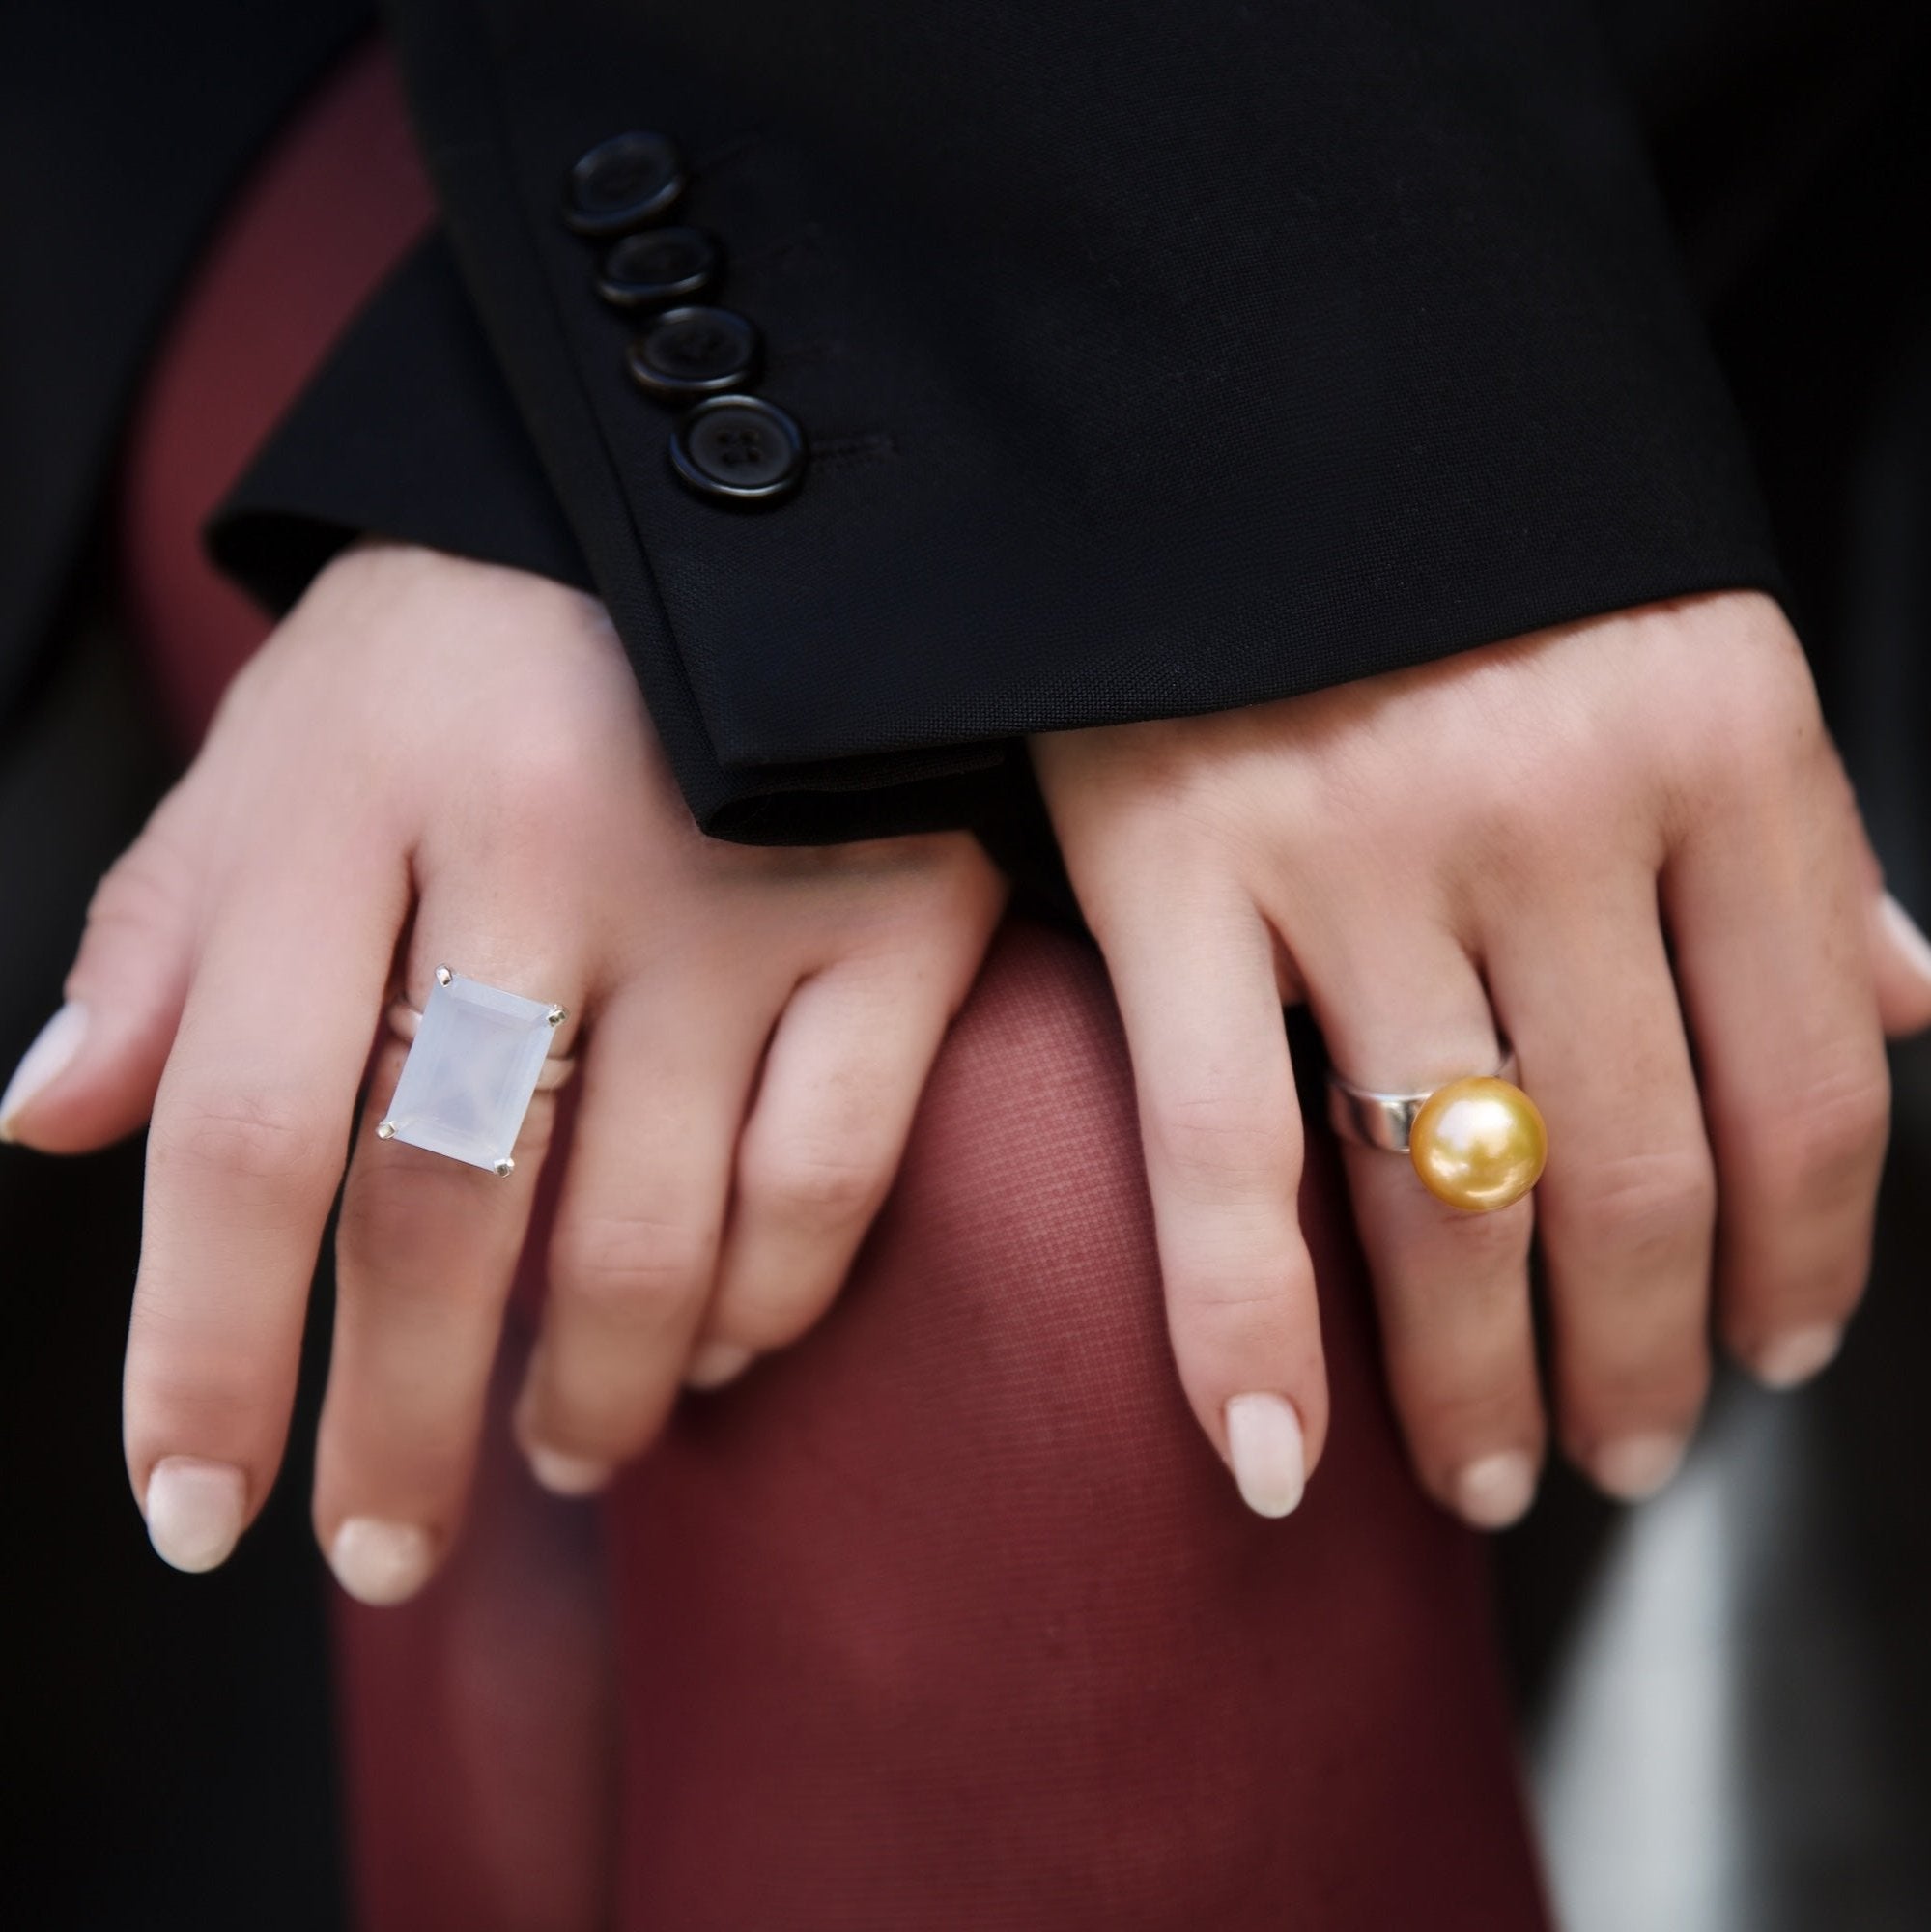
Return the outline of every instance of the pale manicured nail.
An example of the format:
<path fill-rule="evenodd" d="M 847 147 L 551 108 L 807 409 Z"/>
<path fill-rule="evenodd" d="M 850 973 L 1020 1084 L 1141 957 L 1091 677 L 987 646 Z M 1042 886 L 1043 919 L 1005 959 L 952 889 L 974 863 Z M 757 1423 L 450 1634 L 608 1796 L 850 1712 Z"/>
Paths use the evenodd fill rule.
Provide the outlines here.
<path fill-rule="evenodd" d="M 1230 1399 L 1225 1411 L 1230 1459 L 1240 1494 L 1250 1508 L 1264 1517 L 1282 1518 L 1292 1512 L 1301 1501 L 1305 1484 L 1305 1445 L 1299 1418 L 1291 1403 L 1272 1393 L 1251 1393 Z"/>
<path fill-rule="evenodd" d="M 369 1518 L 350 1518 L 339 1526 L 328 1553 L 329 1564 L 343 1590 L 362 1604 L 381 1607 L 400 1604 L 415 1594 L 429 1578 L 434 1553 L 430 1537 L 419 1527 Z"/>
<path fill-rule="evenodd" d="M 0 1140 L 13 1141 L 15 1118 L 72 1062 L 84 1039 L 88 1017 L 84 1005 L 69 1001 L 46 1022 L 20 1061 L 0 1098 Z"/>
<path fill-rule="evenodd" d="M 1451 1491 L 1456 1510 L 1471 1526 L 1499 1530 L 1516 1522 L 1527 1512 L 1535 1493 L 1537 1478 L 1536 1461 L 1522 1451 L 1506 1451 L 1484 1457 L 1464 1466 L 1453 1480 Z"/>
<path fill-rule="evenodd" d="M 1644 1500 L 1661 1491 L 1675 1473 L 1688 1446 L 1683 1437 L 1658 1434 L 1633 1436 L 1609 1443 L 1598 1450 L 1588 1465 L 1590 1473 L 1599 1487 L 1618 1500 L 1633 1502 Z"/>
<path fill-rule="evenodd" d="M 1931 983 L 1931 941 L 1893 895 L 1886 891 L 1881 901 L 1881 916 L 1899 950 L 1910 961 L 1920 978 Z"/>
<path fill-rule="evenodd" d="M 526 1453 L 534 1478 L 544 1489 L 560 1497 L 578 1498 L 592 1494 L 607 1486 L 612 1474 L 611 1465 L 541 1446 L 533 1446 Z"/>
<path fill-rule="evenodd" d="M 707 1391 L 719 1388 L 737 1378 L 750 1367 L 753 1359 L 753 1351 L 731 1342 L 716 1341 L 702 1346 L 696 1350 L 686 1370 L 685 1382 L 693 1389 Z"/>
<path fill-rule="evenodd" d="M 187 1573 L 203 1573 L 220 1566 L 232 1552 L 243 1529 L 246 1506 L 246 1480 L 241 1468 L 215 1462 L 178 1456 L 160 1459 L 150 1474 L 143 1510 L 154 1548 L 169 1565 Z"/>
<path fill-rule="evenodd" d="M 1761 1384 L 1773 1390 L 1788 1390 L 1811 1379 L 1837 1355 L 1843 1339 L 1842 1327 L 1831 1324 L 1820 1324 L 1795 1329 L 1771 1341 L 1759 1350 L 1749 1366 Z"/>

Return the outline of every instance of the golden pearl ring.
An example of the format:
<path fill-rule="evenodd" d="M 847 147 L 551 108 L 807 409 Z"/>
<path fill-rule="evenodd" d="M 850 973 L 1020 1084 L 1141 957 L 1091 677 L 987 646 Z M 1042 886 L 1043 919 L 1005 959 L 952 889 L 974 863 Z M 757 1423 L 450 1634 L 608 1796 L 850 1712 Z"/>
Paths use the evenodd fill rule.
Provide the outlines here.
<path fill-rule="evenodd" d="M 1426 1093 L 1371 1092 L 1329 1072 L 1329 1119 L 1338 1135 L 1355 1144 L 1408 1155 L 1423 1184 L 1442 1202 L 1468 1212 L 1495 1211 L 1521 1199 L 1537 1184 L 1547 1163 L 1548 1132 L 1541 1112 L 1513 1079 L 1519 1069 L 1511 1050 L 1496 1074 L 1460 1078 Z"/>

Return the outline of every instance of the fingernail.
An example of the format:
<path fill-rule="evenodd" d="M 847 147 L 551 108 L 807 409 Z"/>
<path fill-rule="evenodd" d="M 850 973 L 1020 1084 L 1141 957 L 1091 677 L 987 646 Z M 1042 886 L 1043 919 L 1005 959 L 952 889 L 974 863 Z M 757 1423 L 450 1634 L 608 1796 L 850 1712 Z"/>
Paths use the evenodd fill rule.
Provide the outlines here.
<path fill-rule="evenodd" d="M 534 1478 L 546 1490 L 558 1496 L 575 1498 L 586 1496 L 606 1487 L 612 1474 L 611 1465 L 540 1446 L 532 1446 L 526 1453 Z"/>
<path fill-rule="evenodd" d="M 1887 927 L 1899 949 L 1923 980 L 1931 982 L 1931 940 L 1893 895 L 1888 891 L 1882 895 L 1881 914 Z"/>
<path fill-rule="evenodd" d="M 414 1595 L 428 1578 L 434 1558 L 430 1537 L 419 1527 L 369 1518 L 350 1518 L 340 1525 L 327 1555 L 338 1583 L 352 1597 L 374 1607 L 397 1605 Z"/>
<path fill-rule="evenodd" d="M 1305 1448 L 1301 1425 L 1293 1406 L 1280 1395 L 1251 1392 L 1229 1400 L 1225 1412 L 1230 1459 L 1241 1496 L 1248 1506 L 1263 1517 L 1281 1518 L 1292 1512 L 1301 1500 L 1305 1484 Z"/>
<path fill-rule="evenodd" d="M 157 1461 L 149 1477 L 143 1511 L 154 1548 L 162 1559 L 180 1571 L 197 1575 L 216 1568 L 230 1556 L 242 1531 L 246 1506 L 246 1480 L 241 1468 L 212 1461 L 176 1456 Z"/>
<path fill-rule="evenodd" d="M 1765 1387 L 1778 1391 L 1792 1389 L 1818 1375 L 1838 1353 L 1844 1334 L 1840 1325 L 1819 1324 L 1796 1329 L 1774 1339 L 1759 1350 L 1749 1365 L 1755 1377 Z"/>
<path fill-rule="evenodd" d="M 1451 1491 L 1455 1507 L 1462 1519 L 1477 1528 L 1499 1529 L 1517 1522 L 1526 1512 L 1535 1494 L 1537 1472 L 1535 1461 L 1523 1451 L 1506 1451 L 1487 1456 L 1465 1465 L 1453 1480 Z"/>
<path fill-rule="evenodd" d="M 0 1098 L 0 1141 L 14 1141 L 15 1118 L 69 1065 L 78 1052 L 87 1029 L 87 1010 L 80 1003 L 69 1001 L 46 1022 L 20 1061 Z"/>
<path fill-rule="evenodd" d="M 1599 1487 L 1617 1499 L 1632 1502 L 1644 1500 L 1661 1491 L 1677 1471 L 1688 1444 L 1684 1437 L 1658 1434 L 1633 1436 L 1609 1443 L 1598 1451 L 1589 1463 L 1590 1472 Z"/>
<path fill-rule="evenodd" d="M 735 1379 L 747 1370 L 753 1359 L 753 1351 L 735 1343 L 718 1341 L 703 1345 L 696 1350 L 685 1372 L 685 1383 L 693 1389 L 707 1391 L 719 1388 Z"/>

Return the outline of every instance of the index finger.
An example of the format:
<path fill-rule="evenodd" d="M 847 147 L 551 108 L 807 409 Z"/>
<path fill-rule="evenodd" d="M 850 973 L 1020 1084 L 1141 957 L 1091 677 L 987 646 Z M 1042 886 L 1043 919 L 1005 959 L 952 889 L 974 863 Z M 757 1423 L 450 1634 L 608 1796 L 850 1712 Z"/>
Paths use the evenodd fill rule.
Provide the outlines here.
<path fill-rule="evenodd" d="M 1312 1263 L 1295 1212 L 1303 1142 L 1269 926 L 1234 882 L 1176 896 L 1141 880 L 1128 917 L 1096 922 L 1128 1038 L 1172 1337 L 1179 1376 L 1199 1421 L 1232 1467 L 1244 1500 L 1263 1516 L 1285 1516 L 1296 1506 L 1325 1435 L 1327 1401 Z"/>
<path fill-rule="evenodd" d="M 293 1398 L 307 1295 L 326 1221 L 344 1167 L 355 1096 L 368 1057 L 407 896 L 403 868 L 345 843 L 291 866 L 284 854 L 235 878 L 205 943 L 156 1100 L 149 1141 L 142 1245 L 125 1370 L 124 1425 L 128 1468 L 158 1552 L 179 1567 L 204 1570 L 221 1562 L 266 1497 L 278 1466 Z"/>

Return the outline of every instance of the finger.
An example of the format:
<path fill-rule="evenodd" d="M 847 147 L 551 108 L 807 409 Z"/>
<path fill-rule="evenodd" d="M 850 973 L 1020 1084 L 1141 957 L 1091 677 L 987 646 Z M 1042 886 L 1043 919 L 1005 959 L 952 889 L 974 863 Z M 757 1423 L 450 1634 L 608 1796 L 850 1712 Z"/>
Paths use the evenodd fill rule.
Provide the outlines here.
<path fill-rule="evenodd" d="M 758 1353 L 786 1345 L 805 1332 L 830 1307 L 895 1175 L 924 1083 L 951 1017 L 969 987 L 972 961 L 916 958 L 844 961 L 804 982 L 792 996 L 768 1050 L 753 1105 L 739 1146 L 729 1224 L 717 1286 L 688 1378 L 696 1386 L 715 1386 L 731 1378 Z"/>
<path fill-rule="evenodd" d="M 1528 1274 L 1533 1211 L 1527 1199 L 1488 1214 L 1458 1209 L 1429 1192 L 1406 1156 L 1349 1144 L 1343 1147 L 1356 1223 L 1375 1288 L 1392 1395 L 1423 1487 L 1477 1527 L 1497 1528 L 1519 1520 L 1534 1498 L 1546 1431 L 1536 1371 Z M 1387 915 L 1348 923 L 1348 952 L 1301 960 L 1314 1010 L 1334 1065 L 1352 1084 L 1375 1092 L 1420 1093 L 1463 1075 L 1494 1071 L 1500 1056 L 1487 991 L 1460 938 L 1440 925 Z"/>
<path fill-rule="evenodd" d="M 516 1169 L 506 1178 L 376 1135 L 407 1053 L 397 1042 L 383 1047 L 358 1134 L 336 1239 L 338 1292 L 327 1397 L 320 1428 L 313 1511 L 317 1538 L 344 1590 L 367 1605 L 398 1604 L 420 1590 L 447 1551 L 465 1507 L 482 1418 L 482 1397 L 542 1161 L 554 1126 L 555 1095 L 537 1094 L 517 1143 Z"/>
<path fill-rule="evenodd" d="M 1717 1295 L 1720 1325 L 1730 1347 L 1766 1383 L 1785 1387 L 1817 1372 L 1832 1355 L 1867 1274 L 1875 1200 L 1888 1128 L 1888 1081 L 1870 963 L 1867 900 L 1848 788 L 1827 749 L 1795 778 L 1786 764 L 1732 807 L 1703 814 L 1664 874 L 1665 902 L 1681 988 L 1700 1064 L 1705 1113 L 1718 1164 L 1719 1206 Z"/>
<path fill-rule="evenodd" d="M 540 1481 L 562 1493 L 583 1493 L 603 1485 L 618 1463 L 639 1451 L 659 1430 L 674 1400 L 715 1280 L 735 1146 L 770 1017 L 721 986 L 634 984 L 616 993 L 599 1016 L 594 1039 L 584 1058 L 577 1121 L 549 1258 L 549 1290 L 540 1336 L 515 1413 L 516 1432 Z"/>
<path fill-rule="evenodd" d="M 397 1604 L 420 1589 L 450 1546 L 468 1492 L 503 1309 L 525 1239 L 558 1105 L 554 1090 L 535 1094 L 514 1142 L 514 1166 L 507 1175 L 378 1134 L 409 1050 L 392 1037 L 381 1047 L 344 1195 L 337 1235 L 337 1295 L 327 1391 L 319 1429 L 313 1513 L 317 1537 L 344 1589 L 366 1604 Z M 573 1015 L 550 1044 L 566 1052 L 580 997 L 581 968 L 556 952 L 545 957 L 509 937 L 546 929 L 541 923 L 506 919 L 493 937 L 475 930 L 463 909 L 487 902 L 480 893 L 441 884 L 427 895 L 417 915 L 406 985 L 412 1005 L 423 1006 L 438 961 L 461 962 L 465 977 L 543 1002 L 560 1001 Z"/>
<path fill-rule="evenodd" d="M 1130 1047 L 1173 1343 L 1182 1384 L 1201 1423 L 1232 1467 L 1245 1501 L 1262 1515 L 1284 1516 L 1295 1507 L 1324 1441 L 1327 1401 L 1311 1260 L 1297 1221 L 1296 1194 L 1304 1147 L 1279 992 L 1274 937 L 1245 893 L 1231 883 L 1142 879 L 1119 907 L 1102 907 L 1096 920 Z"/>
<path fill-rule="evenodd" d="M 1897 898 L 1889 892 L 1879 892 L 1870 902 L 1870 932 L 1873 967 L 1881 1025 L 1888 1038 L 1906 1038 L 1931 1027 L 1931 942 Z"/>
<path fill-rule="evenodd" d="M 1855 806 L 1855 862 L 1861 881 L 1867 909 L 1871 957 L 1881 1023 L 1888 1038 L 1906 1038 L 1931 1026 L 1931 941 L 1895 895 L 1886 890 L 1884 869 L 1870 841 L 1860 811 Z"/>
<path fill-rule="evenodd" d="M 148 1151 L 143 1239 L 125 1370 L 125 1440 L 129 1475 L 160 1554 L 187 1569 L 220 1562 L 271 1487 L 285 1436 L 307 1298 L 323 1227 L 340 1179 L 354 1105 L 407 896 L 403 869 L 377 840 L 345 838 L 293 837 L 272 862 L 241 870 L 209 932 L 157 1096 Z"/>
<path fill-rule="evenodd" d="M 1519 1056 L 1523 1081 L 1548 1123 L 1549 1161 L 1535 1197 L 1538 1231 L 1553 1328 L 1555 1400 L 1567 1451 L 1607 1492 L 1630 1501 L 1651 1494 L 1675 1472 L 1708 1386 L 1709 1275 L 1716 1211 L 1716 1182 L 1691 1060 L 1658 917 L 1654 876 L 1646 867 L 1619 879 L 1592 877 L 1587 898 L 1556 904 L 1551 894 L 1518 909 L 1488 945 L 1486 966 L 1498 1015 Z"/>
<path fill-rule="evenodd" d="M 75 1152 L 102 1147 L 132 1131 L 148 1119 L 186 997 L 200 883 L 192 799 L 180 787 L 162 803 L 140 837 L 104 875 L 92 899 L 79 951 L 65 984 L 65 1003 L 38 1036 L 0 1096 L 0 1140 L 19 1141 L 47 1152 Z"/>

